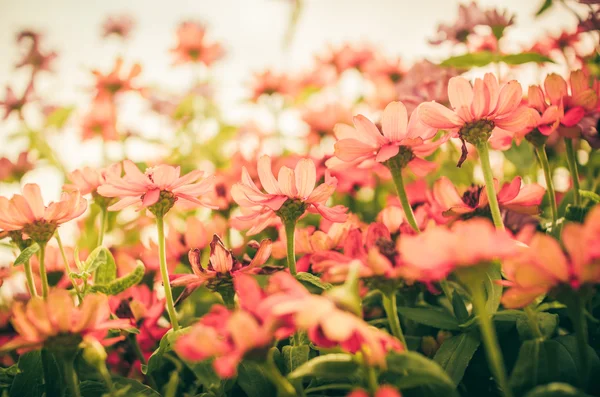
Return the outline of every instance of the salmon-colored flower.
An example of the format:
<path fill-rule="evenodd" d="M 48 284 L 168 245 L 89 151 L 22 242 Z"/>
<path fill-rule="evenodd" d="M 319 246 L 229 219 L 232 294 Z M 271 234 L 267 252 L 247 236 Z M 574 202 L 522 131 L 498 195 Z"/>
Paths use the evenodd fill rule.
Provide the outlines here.
<path fill-rule="evenodd" d="M 440 206 L 445 216 L 456 216 L 475 213 L 478 211 L 487 211 L 489 205 L 487 192 L 483 186 L 472 185 L 461 196 L 456 188 L 447 177 L 442 177 L 435 182 L 433 189 L 433 197 Z M 531 215 L 539 213 L 539 207 L 545 193 L 545 189 L 541 186 L 537 184 L 522 185 L 522 177 L 516 177 L 509 183 L 505 183 L 499 191 L 497 180 L 495 180 L 495 188 L 499 205 L 501 209 L 508 210 Z"/>
<path fill-rule="evenodd" d="M 546 95 L 540 86 L 530 86 L 528 92 L 528 106 L 536 110 L 537 112 L 536 123 L 534 127 L 543 135 L 548 136 L 558 128 L 562 119 L 564 116 L 564 109 L 562 101 L 553 101 L 556 103 L 552 103 L 551 97 L 547 94 Z M 552 87 L 552 82 L 551 84 L 552 76 L 547 76 L 545 84 L 548 87 Z"/>
<path fill-rule="evenodd" d="M 302 120 L 309 125 L 310 129 L 309 135 L 307 139 L 310 145 L 311 144 L 317 145 L 324 136 L 332 135 L 336 124 L 339 123 L 347 123 L 351 121 L 352 115 L 349 109 L 338 104 L 326 104 L 328 105 L 317 108 L 308 108 L 302 112 Z"/>
<path fill-rule="evenodd" d="M 21 152 L 18 156 L 17 160 L 14 164 L 12 161 L 5 157 L 0 158 L 0 181 L 19 181 L 25 173 L 33 169 L 34 165 L 32 161 L 28 158 L 29 156 L 29 152 Z"/>
<path fill-rule="evenodd" d="M 490 221 L 482 218 L 476 218 L 468 221 L 454 223 L 451 228 L 440 226 L 426 229 L 422 234 L 402 236 L 398 242 L 398 249 L 401 260 L 399 271 L 402 276 L 408 279 L 428 283 L 438 281 L 444 278 L 456 268 L 472 266 L 498 259 L 505 259 L 517 253 L 517 243 L 504 231 L 496 230 Z"/>
<path fill-rule="evenodd" d="M 438 131 L 419 122 L 419 118 L 413 114 L 409 121 L 406 108 L 402 102 L 391 102 L 383 111 L 381 132 L 370 120 L 361 115 L 355 116 L 353 120 L 355 128 L 342 124 L 337 124 L 334 130 L 337 141 L 335 145 L 335 156 L 344 162 L 360 162 L 372 160 L 379 162 L 385 162 L 396 156 L 403 165 L 409 167 L 416 175 L 425 176 L 437 166 L 422 158 L 432 154 L 445 140 L 432 141 Z"/>
<path fill-rule="evenodd" d="M 188 21 L 181 24 L 177 30 L 177 36 L 178 42 L 176 47 L 170 50 L 176 57 L 175 64 L 179 64 L 192 62 L 202 63 L 209 66 L 219 59 L 223 57 L 224 51 L 221 45 L 217 43 L 208 43 L 206 39 L 206 27 L 196 22 Z"/>
<path fill-rule="evenodd" d="M 400 392 L 393 387 L 388 385 L 383 385 L 378 388 L 373 397 L 401 397 Z M 357 389 L 348 394 L 346 397 L 370 397 L 371 395 L 363 389 Z"/>
<path fill-rule="evenodd" d="M 142 92 L 142 89 L 136 86 L 133 81 L 142 71 L 140 64 L 134 64 L 128 74 L 122 75 L 123 59 L 119 57 L 115 62 L 113 70 L 106 75 L 97 70 L 93 70 L 92 73 L 96 79 L 95 87 L 97 92 L 95 97 L 106 97 L 110 98 L 119 93 L 130 91 L 135 91 Z"/>
<path fill-rule="evenodd" d="M 326 171 L 324 183 L 315 188 L 316 178 L 316 168 L 314 162 L 309 159 L 301 159 L 293 170 L 285 166 L 280 168 L 277 180 L 273 175 L 271 165 L 271 158 L 265 155 L 258 160 L 258 173 L 261 184 L 266 191 L 266 194 L 259 190 L 244 167 L 242 171 L 242 181 L 233 186 L 231 194 L 234 199 L 242 208 L 244 215 L 238 218 L 244 220 L 254 220 L 254 224 L 247 234 L 255 234 L 261 231 L 272 222 L 274 218 L 291 216 L 297 218 L 306 211 L 319 213 L 325 218 L 333 222 L 343 222 L 347 219 L 346 208 L 342 206 L 328 207 L 324 204 L 334 192 L 338 181 Z"/>
<path fill-rule="evenodd" d="M 298 85 L 296 81 L 284 74 L 276 73 L 270 70 L 266 70 L 262 72 L 254 74 L 254 80 L 251 88 L 252 92 L 251 96 L 251 100 L 255 102 L 262 96 L 264 95 L 268 96 L 276 94 L 284 96 L 292 96 L 298 91 Z"/>
<path fill-rule="evenodd" d="M 102 26 L 102 37 L 106 38 L 113 35 L 125 40 L 128 38 L 135 24 L 134 20 L 131 16 L 126 14 L 118 15 L 109 16 L 104 22 Z"/>
<path fill-rule="evenodd" d="M 185 208 L 193 208 L 199 205 L 211 208 L 210 204 L 198 198 L 206 195 L 212 190 L 213 178 L 203 178 L 204 172 L 199 170 L 193 171 L 184 176 L 180 176 L 180 168 L 167 165 L 160 165 L 148 168 L 143 174 L 131 160 L 123 160 L 123 167 L 125 175 L 121 177 L 107 175 L 106 183 L 98 187 L 98 194 L 107 197 L 117 197 L 121 200 L 107 208 L 113 212 L 134 205 L 138 210 L 149 207 L 154 214 L 161 217 L 176 204 Z"/>
<path fill-rule="evenodd" d="M 108 167 L 98 169 L 89 167 L 85 167 L 81 169 L 78 169 L 68 174 L 67 177 L 72 183 L 63 185 L 63 189 L 68 190 L 78 190 L 83 195 L 90 194 L 95 195 L 99 186 L 105 183 L 108 179 L 121 177 L 121 163 L 115 163 Z"/>
<path fill-rule="evenodd" d="M 522 92 L 521 86 L 515 79 L 500 86 L 496 77 L 488 72 L 483 79 L 477 78 L 473 86 L 464 77 L 455 77 L 450 80 L 448 86 L 449 99 L 453 110 L 435 102 L 427 102 L 419 105 L 419 114 L 423 123 L 432 127 L 450 131 L 453 137 L 459 137 L 463 143 L 463 153 L 459 165 L 466 159 L 467 151 L 465 142 L 477 145 L 489 140 L 493 147 L 504 147 L 510 144 L 513 134 L 523 130 L 530 130 L 532 126 L 536 125 L 536 112 L 529 108 L 521 106 Z"/>
<path fill-rule="evenodd" d="M 57 56 L 57 53 L 53 51 L 46 53 L 42 52 L 40 44 L 42 36 L 36 32 L 27 30 L 19 33 L 17 37 L 17 43 L 21 44 L 23 42 L 27 40 L 29 41 L 29 49 L 24 54 L 22 58 L 15 66 L 17 68 L 21 68 L 27 66 L 31 66 L 33 75 L 41 71 L 51 71 L 51 64 Z"/>
<path fill-rule="evenodd" d="M 333 66 L 338 74 L 340 74 L 349 69 L 356 69 L 360 71 L 375 58 L 376 53 L 372 46 L 367 44 L 357 45 L 347 43 L 337 49 L 329 45 L 329 52 L 322 56 L 317 57 L 317 61 L 324 65 Z"/>
<path fill-rule="evenodd" d="M 114 102 L 111 98 L 104 96 L 99 96 L 94 99 L 89 110 L 85 115 L 81 123 L 82 133 L 82 140 L 89 140 L 99 136 L 105 141 L 115 141 L 119 139 L 119 137 L 116 126 L 117 118 L 116 106 Z"/>
<path fill-rule="evenodd" d="M 517 256 L 508 260 L 503 263 L 503 270 L 507 279 L 503 284 L 510 287 L 503 295 L 502 302 L 506 307 L 513 308 L 526 306 L 539 296 L 560 285 L 567 285 L 575 289 L 587 284 L 600 284 L 600 206 L 596 206 L 587 216 L 584 224 L 569 223 L 564 226 L 562 234 L 562 240 L 565 250 L 562 249 L 560 243 L 551 237 L 540 233 L 536 234 L 526 248 L 522 248 Z"/>
<path fill-rule="evenodd" d="M 109 329 L 121 329 L 130 327 L 129 320 L 111 320 L 108 299 L 105 295 L 97 294 L 87 295 L 79 307 L 75 306 L 73 299 L 68 291 L 60 289 L 54 289 L 50 293 L 46 301 L 38 297 L 32 297 L 27 304 L 20 302 L 16 302 L 13 308 L 12 323 L 19 336 L 2 346 L 3 351 L 16 350 L 21 353 L 47 346 L 63 345 L 59 348 L 76 348 L 83 339 L 94 339 L 106 345 L 111 344 L 121 339 L 121 337 L 105 339 Z"/>
<path fill-rule="evenodd" d="M 0 196 L 0 229 L 7 231 L 22 231 L 35 241 L 41 243 L 46 243 L 53 235 L 58 225 L 69 221 L 80 216 L 87 209 L 87 202 L 78 191 L 63 192 L 58 202 L 51 202 L 47 207 L 44 204 L 40 189 L 37 184 L 25 184 L 22 195 L 16 194 L 10 199 Z"/>

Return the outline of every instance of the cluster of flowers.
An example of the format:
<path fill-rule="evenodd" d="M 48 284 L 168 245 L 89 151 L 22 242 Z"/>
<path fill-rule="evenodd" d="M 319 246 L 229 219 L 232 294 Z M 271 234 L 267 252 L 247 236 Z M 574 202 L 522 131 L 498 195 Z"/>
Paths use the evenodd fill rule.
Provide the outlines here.
<path fill-rule="evenodd" d="M 26 389 L 79 396 L 98 388 L 111 395 L 264 395 L 295 396 L 320 392 L 329 395 L 400 397 L 400 391 L 469 396 L 488 395 L 546 395 L 548 381 L 560 393 L 595 392 L 600 309 L 596 288 L 600 281 L 600 168 L 599 155 L 600 85 L 597 54 L 576 50 L 575 41 L 598 36 L 595 7 L 575 32 L 543 39 L 520 54 L 505 54 L 499 48 L 515 18 L 506 11 L 483 10 L 474 3 L 460 6 L 458 22 L 439 26 L 439 37 L 431 41 L 468 49 L 438 65 L 424 60 L 408 68 L 367 46 L 333 48 L 308 71 L 292 76 L 269 71 L 256 75 L 248 102 L 271 113 L 275 131 L 266 131 L 253 122 L 232 130 L 217 113 L 208 81 L 194 85 L 184 96 L 165 97 L 133 82 L 143 71 L 137 63 L 125 75 L 120 57 L 109 74 L 95 71 L 90 109 L 74 122 L 70 109 L 43 106 L 44 131 L 30 127 L 27 115 L 40 74 L 50 71 L 56 53 L 42 51 L 40 35 L 24 31 L 17 40 L 32 42 L 18 69 L 30 68 L 29 85 L 20 99 L 8 88 L 4 102 L 5 120 L 15 113 L 25 131 L 14 134 L 31 146 L 15 160 L 0 158 L 0 182 L 11 184 L 45 161 L 64 171 L 60 156 L 45 139 L 71 122 L 79 128 L 81 141 L 102 141 L 104 165 L 67 171 L 61 197 L 46 205 L 37 183 L 27 183 L 12 197 L 0 196 L 0 235 L 13 254 L 10 266 L 0 268 L 0 286 L 8 291 L 0 304 L 1 389 L 16 394 Z M 144 136 L 123 132 L 118 105 L 128 92 L 142 98 L 176 130 L 172 154 L 137 164 L 106 149 Z M 174 62 L 209 75 L 210 67 L 225 55 L 220 44 L 208 41 L 204 25 L 187 21 L 178 28 Z M 573 336 L 573 370 L 538 377 L 539 349 Z M 553 72 L 527 90 L 515 79 L 521 63 L 561 62 L 554 52 L 559 51 L 567 66 L 565 77 Z M 305 143 L 295 142 L 281 132 L 280 115 L 287 113 L 301 114 Z M 126 40 L 134 24 L 127 16 L 108 19 L 102 36 Z M 335 94 L 346 79 L 358 79 L 363 91 L 351 103 Z M 472 80 L 462 75 L 489 53 L 498 73 L 480 73 Z M 215 138 L 200 137 L 196 127 L 206 121 L 216 121 L 220 129 Z M 63 244 L 59 230 L 64 223 L 75 227 L 74 239 Z M 503 317 L 519 338 L 498 338 Z M 55 363 L 63 365 L 59 382 L 49 376 Z M 517 359 L 503 361 L 506 350 L 520 351 Z M 95 368 L 94 375 L 82 370 L 82 359 Z"/>

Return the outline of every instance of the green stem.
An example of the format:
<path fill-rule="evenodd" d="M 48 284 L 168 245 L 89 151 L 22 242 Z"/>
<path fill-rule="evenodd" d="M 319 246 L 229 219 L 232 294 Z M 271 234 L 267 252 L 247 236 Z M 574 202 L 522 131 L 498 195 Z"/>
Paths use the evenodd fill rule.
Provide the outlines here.
<path fill-rule="evenodd" d="M 402 330 L 398 315 L 397 308 L 396 295 L 395 291 L 388 293 L 383 293 L 382 297 L 382 301 L 383 305 L 388 321 L 392 334 L 401 341 L 406 348 L 408 348 L 405 337 Z"/>
<path fill-rule="evenodd" d="M 297 220 L 285 220 L 285 228 L 287 248 L 287 257 L 288 267 L 292 276 L 297 274 L 296 266 L 295 249 L 295 229 Z"/>
<path fill-rule="evenodd" d="M 165 292 L 166 302 L 166 308 L 168 312 L 171 324 L 174 331 L 178 331 L 179 326 L 174 305 L 172 293 L 169 278 L 166 257 L 166 253 L 164 227 L 164 218 L 160 216 L 156 218 L 157 229 L 158 231 L 159 255 L 160 269 Z"/>
<path fill-rule="evenodd" d="M 494 378 L 502 390 L 504 397 L 512 397 L 513 395 L 508 382 L 505 370 L 504 362 L 491 316 L 487 311 L 486 304 L 486 294 L 483 282 L 479 282 L 475 281 L 469 285 L 471 292 L 473 306 L 478 317 L 481 334 L 485 348 L 488 363 L 491 368 Z"/>
<path fill-rule="evenodd" d="M 147 365 L 147 361 L 145 357 L 137 340 L 136 334 L 128 334 L 127 338 L 131 346 L 136 357 L 142 365 Z M 149 371 L 145 376 L 146 376 L 148 383 L 153 389 L 158 390 L 158 387 L 154 378 Z"/>
<path fill-rule="evenodd" d="M 72 284 L 74 289 L 78 296 L 81 302 L 83 298 L 82 294 L 77 285 L 75 281 L 72 277 L 72 273 L 66 254 L 64 247 L 62 243 L 62 240 L 57 230 L 54 235 L 58 245 L 65 268 L 65 270 Z"/>
<path fill-rule="evenodd" d="M 37 243 L 41 246 L 38 252 L 39 268 L 40 276 L 42 287 L 42 296 L 45 300 L 47 298 L 49 290 L 49 286 L 47 274 L 45 266 L 45 255 L 46 243 L 41 244 Z"/>
<path fill-rule="evenodd" d="M 100 226 L 97 243 L 97 246 L 101 246 L 103 244 L 103 240 L 105 232 L 108 216 L 108 212 L 106 208 L 102 206 L 100 215 L 101 217 L 100 222 Z"/>
<path fill-rule="evenodd" d="M 62 357 L 65 379 L 68 387 L 71 393 L 71 397 L 81 397 L 79 386 L 79 381 L 76 373 L 74 367 L 74 362 L 73 358 Z"/>
<path fill-rule="evenodd" d="M 529 326 L 533 335 L 537 338 L 543 338 L 543 334 L 542 334 L 538 324 L 536 312 L 529 306 L 525 306 L 524 311 L 526 315 L 528 320 Z"/>
<path fill-rule="evenodd" d="M 378 379 L 376 371 L 374 367 L 367 364 L 364 364 L 367 366 L 365 367 L 367 374 L 367 378 L 369 391 L 372 396 L 375 396 L 379 387 L 378 383 Z"/>
<path fill-rule="evenodd" d="M 556 199 L 555 192 L 553 184 L 552 171 L 551 171 L 545 145 L 540 146 L 535 148 L 537 155 L 543 169 L 546 184 L 546 188 L 550 205 L 552 218 L 552 230 L 554 231 L 556 226 L 558 215 Z"/>
<path fill-rule="evenodd" d="M 293 385 L 283 376 L 274 361 L 273 354 L 269 352 L 265 367 L 267 376 L 271 381 L 275 385 L 278 392 L 277 395 L 280 397 L 295 397 L 299 395 Z"/>
<path fill-rule="evenodd" d="M 504 230 L 504 226 L 497 198 L 497 194 L 495 190 L 493 175 L 490 162 L 489 155 L 488 143 L 486 142 L 476 146 L 480 157 L 480 161 L 484 177 L 490 210 L 495 227 L 499 230 Z"/>
<path fill-rule="evenodd" d="M 26 260 L 24 264 L 26 278 L 27 282 L 28 290 L 30 294 L 31 297 L 36 297 L 38 296 L 34 280 L 33 273 L 31 265 L 30 260 Z"/>
<path fill-rule="evenodd" d="M 103 361 L 102 363 L 99 367 L 99 371 L 102 375 L 103 379 L 106 384 L 109 391 L 109 396 L 113 397 L 117 396 L 116 390 L 110 374 L 106 367 L 106 365 Z"/>
<path fill-rule="evenodd" d="M 407 220 L 411 227 L 416 233 L 420 233 L 420 231 L 407 195 L 402 175 L 401 169 L 390 168 L 391 175 L 395 184 L 398 196 L 401 202 L 402 208 Z"/>
<path fill-rule="evenodd" d="M 580 363 L 580 377 L 581 387 L 586 389 L 589 371 L 589 363 L 587 351 L 588 349 L 588 341 L 587 322 L 585 314 L 585 308 L 583 299 L 581 295 L 575 291 L 573 292 L 574 298 L 567 303 L 569 316 L 571 320 L 575 332 Z"/>
<path fill-rule="evenodd" d="M 576 154 L 575 150 L 573 146 L 573 142 L 571 138 L 564 138 L 565 143 L 567 158 L 568 165 L 571 177 L 573 183 L 574 195 L 574 203 L 577 207 L 581 205 L 581 199 L 579 191 L 580 190 L 579 177 L 577 162 Z"/>

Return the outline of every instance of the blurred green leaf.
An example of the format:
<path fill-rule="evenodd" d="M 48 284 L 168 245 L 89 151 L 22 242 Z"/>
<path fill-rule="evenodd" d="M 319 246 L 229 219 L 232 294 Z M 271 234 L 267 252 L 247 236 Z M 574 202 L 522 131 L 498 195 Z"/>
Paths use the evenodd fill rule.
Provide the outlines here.
<path fill-rule="evenodd" d="M 62 107 L 55 110 L 48 115 L 46 119 L 46 127 L 54 127 L 59 129 L 64 126 L 75 109 L 75 107 Z"/>
<path fill-rule="evenodd" d="M 551 8 L 553 4 L 553 0 L 544 0 L 542 4 L 538 10 L 535 15 L 537 17 L 541 15 Z"/>
<path fill-rule="evenodd" d="M 463 55 L 451 57 L 445 60 L 441 64 L 441 66 L 447 66 L 461 68 L 479 67 L 488 65 L 496 60 L 496 55 L 489 51 L 483 51 L 475 53 L 470 53 Z"/>
<path fill-rule="evenodd" d="M 537 53 L 533 52 L 523 52 L 525 53 L 513 54 L 505 55 L 501 56 L 500 60 L 505 63 L 511 65 L 518 65 L 531 62 L 540 63 L 555 63 L 552 59 Z"/>
<path fill-rule="evenodd" d="M 308 361 L 286 376 L 290 379 L 295 379 L 308 376 L 333 379 L 347 377 L 359 369 L 360 365 L 359 364 L 352 355 L 343 353 L 336 353 L 318 356 Z"/>
<path fill-rule="evenodd" d="M 438 363 L 449 375 L 455 385 L 458 385 L 461 381 L 472 357 L 477 350 L 481 342 L 477 332 L 466 332 L 449 338 L 444 341 L 434 356 L 434 361 Z"/>
<path fill-rule="evenodd" d="M 444 330 L 460 330 L 460 325 L 457 319 L 445 310 L 432 307 L 423 308 L 415 307 L 398 307 L 398 311 L 403 317 L 421 324 Z"/>
<path fill-rule="evenodd" d="M 14 266 L 18 266 L 24 264 L 29 261 L 32 256 L 37 252 L 38 252 L 40 248 L 38 244 L 37 243 L 33 243 L 33 244 L 23 250 L 14 261 Z"/>

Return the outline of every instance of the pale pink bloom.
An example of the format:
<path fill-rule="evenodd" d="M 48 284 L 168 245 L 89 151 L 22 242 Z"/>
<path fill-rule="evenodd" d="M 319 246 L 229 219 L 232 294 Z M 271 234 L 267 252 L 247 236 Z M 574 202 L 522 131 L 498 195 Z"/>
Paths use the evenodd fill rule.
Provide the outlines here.
<path fill-rule="evenodd" d="M 485 19 L 485 14 L 474 1 L 469 4 L 459 4 L 458 17 L 456 21 L 449 25 L 443 24 L 439 24 L 437 30 L 438 36 L 434 39 L 430 40 L 430 44 L 440 44 L 446 41 L 456 44 L 465 42 L 470 34 L 474 33 L 475 27 L 484 23 Z"/>
<path fill-rule="evenodd" d="M 213 235 L 224 235 L 228 233 L 228 229 L 229 227 L 227 219 L 217 214 L 213 214 L 212 218 L 208 222 L 204 222 L 193 216 L 187 218 L 185 223 L 184 238 L 184 244 L 187 249 L 191 249 L 198 248 L 202 249 L 208 246 L 211 241 Z"/>
<path fill-rule="evenodd" d="M 389 59 L 381 57 L 378 57 L 368 62 L 365 66 L 365 73 L 370 79 L 377 80 L 382 78 L 394 83 L 398 83 L 406 72 L 405 66 L 403 66 L 400 58 Z"/>
<path fill-rule="evenodd" d="M 152 206 L 161 200 L 168 199 L 171 205 L 177 204 L 185 208 L 193 208 L 199 205 L 211 208 L 209 203 L 202 201 L 199 197 L 206 195 L 212 190 L 213 178 L 202 178 L 205 172 L 198 170 L 193 171 L 184 176 L 180 176 L 180 168 L 167 165 L 160 165 L 146 169 L 143 174 L 131 160 L 123 160 L 123 168 L 125 173 L 124 177 L 107 177 L 106 183 L 97 188 L 98 194 L 107 197 L 117 197 L 121 200 L 107 208 L 111 211 L 117 211 L 134 204 L 138 210 Z"/>
<path fill-rule="evenodd" d="M 317 145 L 324 136 L 333 135 L 334 128 L 337 123 L 347 123 L 351 121 L 352 115 L 349 109 L 338 104 L 329 104 L 316 108 L 308 108 L 303 111 L 302 116 L 302 120 L 311 127 L 307 139 L 309 144 Z"/>
<path fill-rule="evenodd" d="M 82 140 L 88 140 L 99 136 L 105 141 L 115 141 L 119 139 L 119 135 L 116 127 L 117 117 L 116 105 L 110 97 L 106 96 L 97 96 L 92 102 L 89 111 L 86 113 L 81 122 L 82 134 Z"/>
<path fill-rule="evenodd" d="M 25 173 L 33 169 L 35 164 L 28 158 L 30 153 L 26 151 L 19 153 L 16 163 L 13 163 L 12 161 L 5 157 L 0 158 L 0 181 L 19 181 Z"/>
<path fill-rule="evenodd" d="M 81 169 L 78 169 L 68 174 L 67 177 L 72 183 L 63 185 L 63 190 L 79 190 L 82 195 L 91 194 L 95 194 L 99 186 L 106 183 L 107 179 L 114 178 L 119 178 L 121 175 L 121 165 L 119 162 L 108 167 L 98 169 L 89 167 L 85 167 Z"/>
<path fill-rule="evenodd" d="M 51 202 L 47 207 L 44 204 L 40 189 L 37 184 L 26 184 L 23 188 L 23 195 L 15 194 L 10 200 L 0 195 L 0 229 L 7 231 L 21 230 L 36 240 L 44 243 L 51 238 L 57 226 L 80 216 L 87 209 L 87 200 L 81 196 L 80 191 L 63 192 L 58 202 Z"/>
<path fill-rule="evenodd" d="M 581 286 L 587 284 L 595 285 L 600 283 L 600 206 L 596 206 L 588 215 L 583 225 L 576 223 L 569 223 L 564 226 L 562 233 L 562 243 L 565 249 L 563 250 L 560 243 L 550 236 L 539 233 L 534 236 L 528 247 L 522 248 L 517 256 L 503 262 L 503 270 L 507 279 L 503 284 L 510 287 L 503 295 L 502 302 L 506 307 L 511 308 L 523 307 L 529 304 L 539 296 L 547 293 L 552 289 L 562 284 L 577 289 Z"/>
<path fill-rule="evenodd" d="M 124 14 L 122 15 L 118 15 L 110 16 L 106 18 L 102 26 L 102 37 L 106 38 L 112 35 L 114 35 L 124 40 L 128 38 L 135 24 L 134 19 L 129 15 Z"/>
<path fill-rule="evenodd" d="M 277 179 L 273 175 L 271 165 L 271 158 L 265 155 L 258 160 L 258 173 L 261 184 L 267 193 L 261 191 L 252 180 L 245 167 L 242 171 L 242 181 L 234 185 L 231 192 L 233 198 L 245 213 L 238 219 L 245 220 L 254 220 L 256 224 L 248 231 L 249 235 L 258 233 L 272 223 L 273 219 L 278 217 L 277 213 L 288 200 L 302 203 L 307 211 L 320 214 L 325 218 L 333 222 L 343 222 L 347 219 L 346 210 L 343 206 L 327 207 L 325 204 L 335 191 L 337 180 L 326 171 L 324 183 L 315 188 L 316 178 L 316 168 L 314 162 L 309 159 L 301 159 L 293 170 L 285 166 L 280 168 Z"/>
<path fill-rule="evenodd" d="M 357 45 L 359 46 L 346 43 L 342 47 L 336 48 L 329 46 L 329 53 L 325 55 L 317 57 L 317 61 L 324 65 L 333 66 L 338 74 L 340 74 L 349 69 L 353 68 L 362 71 L 365 66 L 375 58 L 376 53 L 372 46 L 367 44 Z"/>
<path fill-rule="evenodd" d="M 381 132 L 372 122 L 362 115 L 354 116 L 354 128 L 344 124 L 337 124 L 334 130 L 337 141 L 335 145 L 335 156 L 344 162 L 360 162 L 374 160 L 378 162 L 384 162 L 399 154 L 401 150 L 407 152 L 408 166 L 416 175 L 423 176 L 435 169 L 436 165 L 425 160 L 423 158 L 433 153 L 445 140 L 432 141 L 438 130 L 420 123 L 418 116 L 414 115 L 409 119 L 406 108 L 402 102 L 391 102 L 383 111 Z"/>
<path fill-rule="evenodd" d="M 15 303 L 11 321 L 19 336 L 2 346 L 2 351 L 8 351 L 16 349 L 20 353 L 41 348 L 46 344 L 61 343 L 67 343 L 67 336 L 72 336 L 73 347 L 78 346 L 82 339 L 94 339 L 106 345 L 111 344 L 121 339 L 121 337 L 105 339 L 109 329 L 121 329 L 130 327 L 129 320 L 111 320 L 108 299 L 105 295 L 97 294 L 86 295 L 80 306 L 75 306 L 73 299 L 68 291 L 60 289 L 53 289 L 45 301 L 39 297 L 32 297 L 27 304 L 20 302 Z"/>
<path fill-rule="evenodd" d="M 116 59 L 114 67 L 108 74 L 104 74 L 98 70 L 92 70 L 92 74 L 95 76 L 96 80 L 95 86 L 96 90 L 96 97 L 106 97 L 110 98 L 119 93 L 130 91 L 136 91 L 141 92 L 144 90 L 134 85 L 133 80 L 141 74 L 142 69 L 139 64 L 134 64 L 131 68 L 128 74 L 122 73 L 123 63 L 123 59 L 119 57 Z"/>
<path fill-rule="evenodd" d="M 434 183 L 433 190 L 433 197 L 440 206 L 445 216 L 454 216 L 468 214 L 472 213 L 478 210 L 483 210 L 488 208 L 489 204 L 487 193 L 485 186 L 477 186 L 473 185 L 464 192 L 461 196 L 456 188 L 450 180 L 446 177 L 442 177 Z M 497 192 L 497 198 L 500 208 L 521 213 L 533 215 L 539 213 L 539 207 L 545 193 L 545 189 L 540 185 L 534 183 L 526 185 L 522 185 L 522 177 L 516 177 L 509 183 L 505 183 L 499 191 L 498 188 L 498 182 L 494 179 L 494 187 Z"/>
<path fill-rule="evenodd" d="M 399 271 L 406 279 L 429 283 L 441 280 L 457 268 L 473 266 L 494 260 L 509 258 L 517 253 L 517 245 L 507 232 L 496 230 L 489 220 L 481 218 L 475 218 L 468 221 L 454 223 L 451 228 L 440 226 L 426 229 L 422 234 L 401 236 L 398 242 L 398 249 L 401 260 Z"/>
<path fill-rule="evenodd" d="M 181 24 L 177 30 L 177 36 L 178 42 L 176 47 L 170 50 L 176 57 L 175 64 L 194 62 L 202 63 L 209 66 L 219 59 L 223 57 L 224 51 L 221 45 L 217 43 L 209 43 L 206 39 L 206 28 L 200 23 L 189 21 Z"/>

